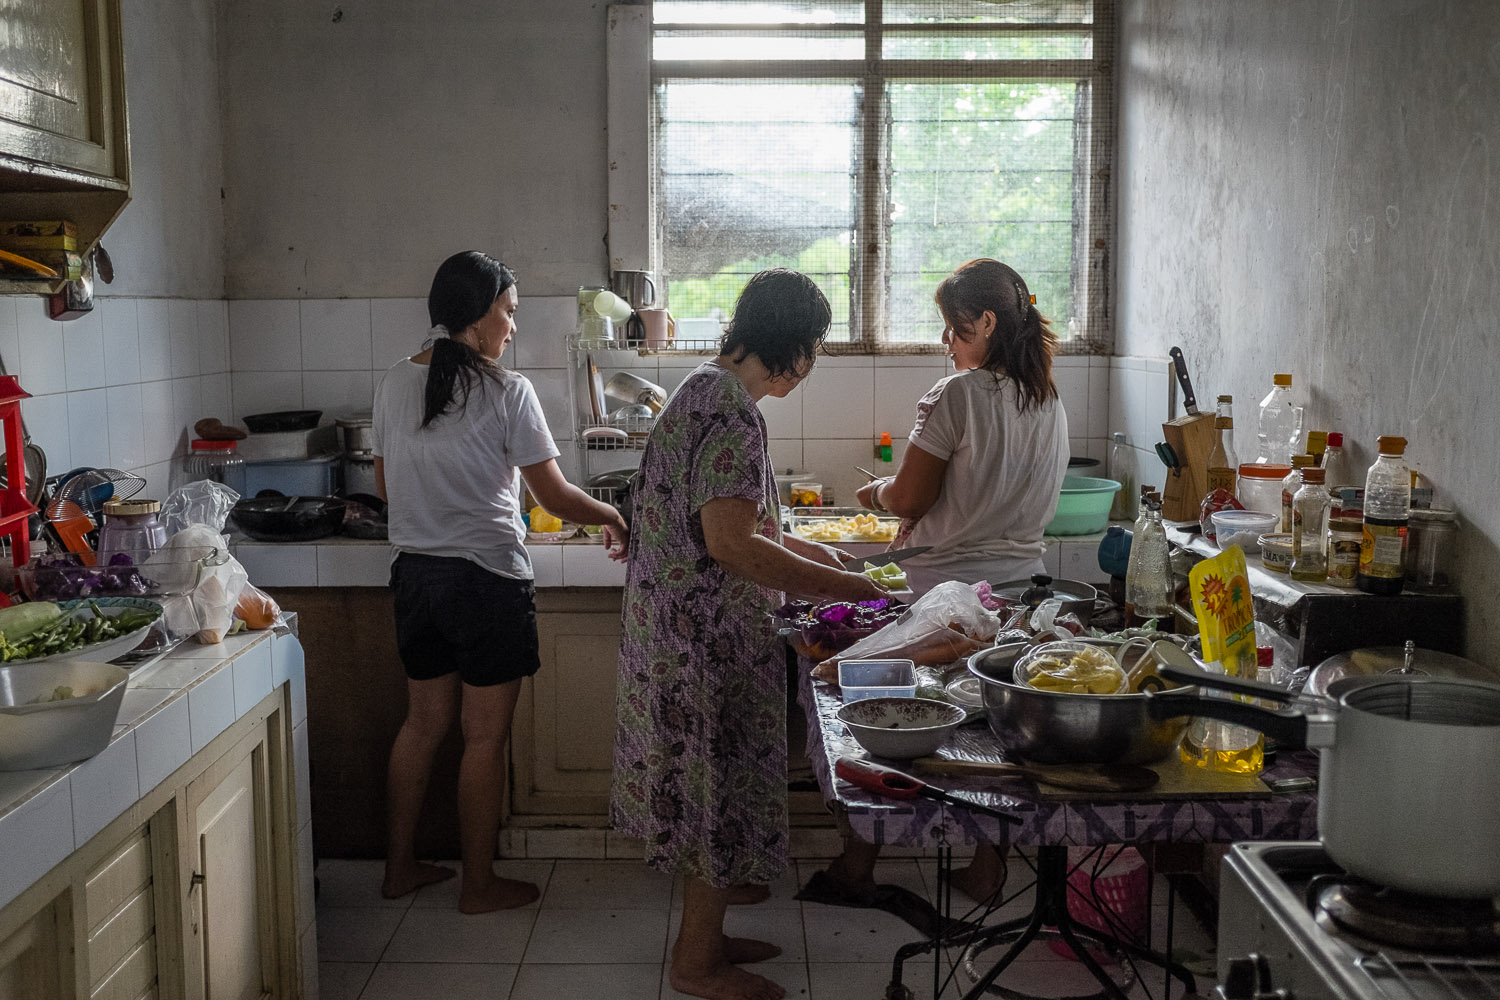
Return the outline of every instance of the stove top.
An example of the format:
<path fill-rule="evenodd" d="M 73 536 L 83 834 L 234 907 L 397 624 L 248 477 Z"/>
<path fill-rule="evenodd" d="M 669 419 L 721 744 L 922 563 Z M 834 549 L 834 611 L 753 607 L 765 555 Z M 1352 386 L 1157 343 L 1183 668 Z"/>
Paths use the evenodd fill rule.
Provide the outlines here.
<path fill-rule="evenodd" d="M 1493 903 L 1436 900 L 1397 893 L 1348 878 L 1316 842 L 1237 843 L 1226 858 L 1220 903 L 1219 994 L 1226 1000 L 1256 1000 L 1279 992 L 1288 1000 L 1376 1000 L 1500 997 L 1500 924 Z"/>

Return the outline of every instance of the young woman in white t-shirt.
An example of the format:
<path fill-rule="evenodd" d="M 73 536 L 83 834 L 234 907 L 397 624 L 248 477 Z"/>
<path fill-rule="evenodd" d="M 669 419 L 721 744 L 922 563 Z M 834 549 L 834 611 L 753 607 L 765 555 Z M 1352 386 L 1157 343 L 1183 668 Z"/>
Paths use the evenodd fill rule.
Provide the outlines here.
<path fill-rule="evenodd" d="M 1006 582 L 1042 573 L 1043 531 L 1054 514 L 1069 456 L 1067 420 L 1050 372 L 1057 340 L 1018 272 L 998 260 L 985 258 L 967 261 L 939 285 L 934 298 L 945 324 L 942 340 L 957 371 L 941 380 L 918 401 L 915 424 L 897 475 L 870 482 L 856 494 L 863 507 L 899 514 L 904 522 L 890 548 L 929 545 L 931 551 L 902 562 L 912 588 L 922 594 L 944 580 Z M 970 867 L 954 872 L 952 883 L 978 901 L 996 897 L 1005 880 L 1004 862 L 996 850 L 981 844 Z M 826 873 L 842 889 L 857 893 L 870 883 L 878 849 L 845 832 L 845 852 Z"/>
<path fill-rule="evenodd" d="M 540 504 L 559 518 L 601 526 L 612 558 L 624 559 L 627 527 L 617 511 L 566 482 L 555 460 L 559 456 L 530 380 L 497 364 L 516 332 L 517 293 L 514 273 L 486 254 L 469 251 L 451 256 L 436 270 L 428 300 L 432 345 L 388 369 L 376 390 L 373 425 L 377 490 L 387 500 L 398 649 L 408 677 L 408 710 L 389 757 L 387 800 L 388 846 L 382 895 L 393 899 L 454 875 L 451 869 L 417 861 L 413 842 L 436 749 L 456 721 L 464 736 L 458 791 L 462 877 L 457 907 L 469 914 L 523 905 L 538 897 L 536 885 L 497 877 L 492 866 L 501 814 L 504 747 L 522 679 L 539 669 L 533 578 L 522 518 L 522 479 Z"/>

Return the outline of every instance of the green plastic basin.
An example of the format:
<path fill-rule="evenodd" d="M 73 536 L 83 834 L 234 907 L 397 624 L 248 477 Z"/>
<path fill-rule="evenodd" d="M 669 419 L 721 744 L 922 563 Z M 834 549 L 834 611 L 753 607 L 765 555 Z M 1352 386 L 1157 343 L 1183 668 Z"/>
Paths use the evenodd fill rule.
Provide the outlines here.
<path fill-rule="evenodd" d="M 1118 481 L 1101 478 L 1066 476 L 1062 487 L 1056 512 L 1044 533 L 1050 535 L 1068 535 L 1089 534 L 1101 531 L 1107 526 L 1109 513 L 1115 493 L 1122 487 Z"/>

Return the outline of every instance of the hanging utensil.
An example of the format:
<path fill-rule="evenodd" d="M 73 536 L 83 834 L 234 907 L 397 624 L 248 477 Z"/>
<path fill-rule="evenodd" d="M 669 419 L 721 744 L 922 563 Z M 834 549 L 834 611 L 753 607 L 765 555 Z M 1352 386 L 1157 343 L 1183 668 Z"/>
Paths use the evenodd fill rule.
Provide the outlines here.
<path fill-rule="evenodd" d="M 1199 412 L 1194 391 L 1188 373 L 1183 352 L 1179 347 L 1173 346 L 1169 352 L 1179 384 L 1183 391 L 1185 411 L 1190 415 L 1197 415 Z"/>
<path fill-rule="evenodd" d="M 994 817 L 1006 822 L 1020 824 L 1024 822 L 1021 817 L 989 808 L 966 798 L 946 792 L 895 769 L 857 758 L 845 756 L 836 761 L 835 769 L 836 775 L 862 788 L 888 798 L 907 799 L 922 796 Z"/>

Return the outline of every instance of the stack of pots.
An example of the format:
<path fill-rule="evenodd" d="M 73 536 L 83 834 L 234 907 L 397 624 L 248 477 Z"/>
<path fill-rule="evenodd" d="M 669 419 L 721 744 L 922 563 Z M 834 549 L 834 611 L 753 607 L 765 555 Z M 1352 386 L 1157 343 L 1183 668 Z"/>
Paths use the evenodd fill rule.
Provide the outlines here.
<path fill-rule="evenodd" d="M 345 494 L 362 494 L 377 495 L 372 432 L 372 415 L 367 412 L 337 419 L 336 424 L 341 440 L 343 455 L 343 479 Z"/>

